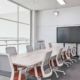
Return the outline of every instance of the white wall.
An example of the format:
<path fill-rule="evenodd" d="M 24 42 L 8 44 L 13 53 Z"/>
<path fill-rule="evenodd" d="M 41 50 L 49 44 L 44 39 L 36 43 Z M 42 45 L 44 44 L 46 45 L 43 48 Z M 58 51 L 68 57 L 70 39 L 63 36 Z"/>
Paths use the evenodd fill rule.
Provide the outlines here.
<path fill-rule="evenodd" d="M 56 27 L 62 26 L 60 27 L 64 26 L 62 27 L 70 25 L 68 26 L 79 25 L 80 25 L 80 6 L 76 7 L 66 8 L 58 9 L 59 13 L 60 13 L 58 17 L 54 16 L 53 11 L 54 13 L 54 10 L 50 10 L 38 11 L 37 14 L 37 32 L 36 37 L 37 35 L 37 40 L 45 40 L 46 43 L 51 42 L 56 43 L 54 44 L 58 44 L 56 42 Z M 63 45 L 61 44 L 60 44 L 61 46 Z"/>
<path fill-rule="evenodd" d="M 80 22 L 80 5 L 79 7 L 75 7 L 67 8 L 58 9 L 58 10 L 60 13 L 58 17 L 54 16 L 53 14 L 54 10 L 49 10 L 41 11 L 37 12 L 37 18 L 38 22 L 37 20 L 37 26 L 49 26 L 53 25 L 51 26 L 56 25 L 64 25 L 75 24 L 79 24 Z"/>

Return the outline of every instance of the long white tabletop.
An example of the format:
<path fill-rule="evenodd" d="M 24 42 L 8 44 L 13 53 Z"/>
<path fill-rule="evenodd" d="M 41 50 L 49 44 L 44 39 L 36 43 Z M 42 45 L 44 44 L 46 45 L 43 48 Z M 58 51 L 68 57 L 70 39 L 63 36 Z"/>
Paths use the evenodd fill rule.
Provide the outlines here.
<path fill-rule="evenodd" d="M 38 50 L 30 52 L 25 52 L 25 53 L 12 56 L 11 55 L 12 62 L 15 66 L 16 65 L 27 67 L 34 66 L 36 64 L 37 64 L 42 61 L 46 52 L 52 50 L 52 56 L 50 57 L 56 56 L 58 54 L 61 47 L 54 47 L 52 48 L 46 49 Z M 63 51 L 66 51 L 65 47 L 64 49 L 63 47 Z"/>

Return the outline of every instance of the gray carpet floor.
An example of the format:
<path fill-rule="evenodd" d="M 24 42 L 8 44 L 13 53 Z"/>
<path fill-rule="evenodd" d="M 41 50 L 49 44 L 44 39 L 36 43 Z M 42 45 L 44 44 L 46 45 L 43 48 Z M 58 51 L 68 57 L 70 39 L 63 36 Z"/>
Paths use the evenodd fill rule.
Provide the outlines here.
<path fill-rule="evenodd" d="M 54 73 L 53 74 L 52 76 L 46 79 L 43 79 L 41 80 L 47 80 L 47 79 L 54 80 L 80 80 L 80 60 L 77 60 L 77 62 L 74 62 L 70 67 L 66 67 L 66 65 L 64 65 L 64 66 L 60 68 L 60 70 L 64 70 L 66 74 L 66 75 L 61 74 L 63 73 L 58 73 L 59 77 L 58 79 L 56 77 Z M 34 78 L 30 79 L 27 80 L 37 80 Z"/>
<path fill-rule="evenodd" d="M 62 67 L 60 69 L 65 71 L 66 75 L 61 74 L 63 73 L 58 73 L 59 77 L 58 79 L 56 77 L 54 73 L 53 72 L 52 76 L 46 79 L 43 79 L 41 80 L 47 80 L 48 79 L 53 80 L 80 80 L 80 60 L 76 61 L 78 62 L 72 64 L 70 67 L 66 67 L 65 65 Z M 0 76 L 0 80 L 9 80 L 11 79 L 7 78 Z M 36 80 L 36 78 L 32 77 L 28 77 L 30 78 L 26 80 Z"/>

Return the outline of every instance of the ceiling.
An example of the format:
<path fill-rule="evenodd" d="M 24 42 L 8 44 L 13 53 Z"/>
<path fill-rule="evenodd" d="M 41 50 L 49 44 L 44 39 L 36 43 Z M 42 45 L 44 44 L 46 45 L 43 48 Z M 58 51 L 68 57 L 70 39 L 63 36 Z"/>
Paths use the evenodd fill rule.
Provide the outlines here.
<path fill-rule="evenodd" d="M 31 10 L 40 10 L 53 9 L 55 8 L 55 0 L 9 0 L 17 3 L 18 3 L 23 6 Z M 59 5 L 61 4 L 57 3 L 58 8 L 65 8 L 69 7 L 80 6 L 80 0 L 64 0 L 66 3 L 66 5 Z M 33 1 L 35 3 L 30 2 Z"/>

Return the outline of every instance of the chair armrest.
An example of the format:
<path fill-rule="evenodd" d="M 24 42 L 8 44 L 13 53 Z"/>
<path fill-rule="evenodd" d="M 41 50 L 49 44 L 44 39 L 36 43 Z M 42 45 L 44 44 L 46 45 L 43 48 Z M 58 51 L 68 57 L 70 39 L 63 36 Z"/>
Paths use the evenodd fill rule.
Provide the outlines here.
<path fill-rule="evenodd" d="M 20 71 L 26 68 L 24 67 L 19 67 L 18 70 Z"/>
<path fill-rule="evenodd" d="M 18 80 L 21 80 L 21 71 L 26 67 L 20 67 L 19 69 L 18 67 L 19 73 Z"/>

